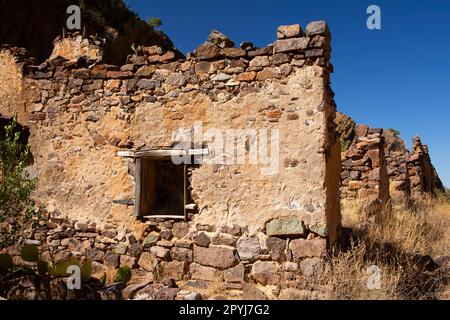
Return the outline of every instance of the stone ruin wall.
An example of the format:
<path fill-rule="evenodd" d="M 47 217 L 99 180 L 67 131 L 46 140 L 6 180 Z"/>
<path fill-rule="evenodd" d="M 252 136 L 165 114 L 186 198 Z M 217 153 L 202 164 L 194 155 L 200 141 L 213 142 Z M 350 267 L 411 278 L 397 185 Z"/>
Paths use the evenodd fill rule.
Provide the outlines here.
<path fill-rule="evenodd" d="M 384 143 L 383 130 L 376 128 L 372 129 L 364 125 L 358 125 L 355 130 L 355 138 L 346 151 L 342 152 L 342 168 L 341 177 L 342 181 L 341 194 L 342 198 L 354 200 L 358 199 L 366 202 L 366 207 L 377 210 L 388 204 L 390 198 L 388 186 L 389 186 L 386 161 L 384 151 Z"/>
<path fill-rule="evenodd" d="M 340 194 L 343 201 L 362 200 L 364 208 L 377 203 L 388 208 L 391 204 L 397 207 L 404 207 L 409 205 L 413 199 L 429 194 L 433 195 L 435 190 L 443 190 L 444 188 L 431 162 L 427 147 L 422 145 L 418 136 L 413 139 L 413 148 L 410 152 L 406 147 L 404 142 L 394 130 L 371 129 L 365 125 L 358 125 L 349 117 L 337 111 L 336 122 L 336 130 L 341 142 L 341 155 L 342 165 Z"/>
<path fill-rule="evenodd" d="M 340 166 L 338 142 L 335 138 L 334 125 L 335 108 L 330 87 L 330 35 L 325 22 L 315 22 L 308 25 L 304 33 L 298 25 L 279 27 L 277 42 L 265 48 L 255 48 L 247 42 L 238 48 L 220 33 L 213 32 L 209 39 L 184 60 L 175 60 L 175 52 L 164 52 L 158 47 L 143 48 L 123 66 L 106 65 L 95 59 L 81 58 L 75 61 L 57 57 L 38 66 L 26 65 L 14 111 L 6 101 L 1 101 L 1 114 L 6 117 L 18 112 L 20 123 L 30 126 L 30 140 L 34 162 L 29 171 L 40 178 L 36 198 L 44 206 L 52 217 L 42 223 L 43 232 L 32 234 L 27 241 L 39 243 L 48 254 L 75 254 L 93 258 L 99 268 L 109 268 L 123 262 L 138 270 L 178 279 L 184 275 L 194 279 L 209 280 L 219 274 L 238 274 L 239 281 L 250 278 L 262 284 L 275 283 L 280 280 L 280 271 L 291 280 L 312 273 L 326 252 L 326 247 L 338 237 L 340 214 L 338 191 Z M 261 175 L 261 165 L 219 165 L 204 164 L 192 171 L 191 183 L 192 197 L 198 207 L 198 213 L 185 222 L 158 219 L 144 222 L 135 221 L 132 205 L 119 204 L 113 200 L 134 200 L 134 159 L 119 158 L 115 152 L 125 149 L 171 148 L 175 142 L 171 133 L 180 128 L 190 131 L 199 120 L 205 131 L 209 128 L 260 129 L 278 129 L 280 133 L 280 163 L 276 175 Z M 11 65 L 11 54 L 3 53 L 1 65 Z M 75 226 L 60 217 L 66 217 L 78 221 Z"/>
<path fill-rule="evenodd" d="M 340 195 L 344 205 L 348 202 L 358 201 L 368 211 L 375 213 L 381 209 L 389 205 L 390 200 L 389 189 L 389 182 L 384 148 L 385 142 L 382 129 L 370 128 L 365 125 L 358 125 L 349 117 L 339 112 L 336 118 L 337 132 L 340 138 L 341 144 L 341 159 L 342 163 Z"/>
<path fill-rule="evenodd" d="M 420 197 L 426 194 L 434 194 L 437 190 L 444 191 L 444 188 L 431 161 L 429 153 L 428 146 L 422 144 L 420 137 L 417 136 L 413 138 L 413 146 L 410 154 L 408 158 L 408 171 L 411 183 L 411 191 L 414 197 Z"/>
<path fill-rule="evenodd" d="M 406 148 L 404 141 L 393 132 L 387 129 L 384 133 L 386 143 L 385 150 L 388 174 L 389 176 L 389 191 L 391 196 L 392 204 L 395 206 L 403 207 L 408 205 L 411 200 L 411 187 L 408 168 L 408 164 L 409 152 Z"/>

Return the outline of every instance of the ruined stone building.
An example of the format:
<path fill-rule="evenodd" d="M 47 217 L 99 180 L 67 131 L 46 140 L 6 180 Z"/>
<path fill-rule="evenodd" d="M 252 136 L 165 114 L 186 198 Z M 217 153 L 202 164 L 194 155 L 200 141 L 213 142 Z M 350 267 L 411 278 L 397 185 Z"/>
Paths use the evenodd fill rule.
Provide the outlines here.
<path fill-rule="evenodd" d="M 17 114 L 20 123 L 30 129 L 29 139 L 34 161 L 27 170 L 40 181 L 34 197 L 50 216 L 28 240 L 40 245 L 46 257 L 57 260 L 76 255 L 92 259 L 97 273 L 126 264 L 132 268 L 135 276 L 194 281 L 224 280 L 232 288 L 240 288 L 242 281 L 270 284 L 294 280 L 315 273 L 327 251 L 340 236 L 340 198 L 367 198 L 381 204 L 389 203 L 389 176 L 396 189 L 405 187 L 401 183 L 411 180 L 413 190 L 431 191 L 435 175 L 427 165 L 429 158 L 425 147 L 417 144 L 410 158 L 398 160 L 391 149 L 386 150 L 383 130 L 353 124 L 347 119 L 343 125 L 335 124 L 336 108 L 330 86 L 331 62 L 331 37 L 325 21 L 310 22 L 304 30 L 298 25 L 279 26 L 275 43 L 264 48 L 255 48 L 250 42 L 237 46 L 228 38 L 216 30 L 192 53 L 184 57 L 166 47 L 154 46 L 135 47 L 126 64 L 120 66 L 104 63 L 102 44 L 88 37 L 73 35 L 56 41 L 50 58 L 37 66 L 22 48 L 3 46 L 0 52 L 0 113 L 5 119 Z M 346 132 L 346 145 L 341 154 L 341 140 L 336 133 L 336 125 L 339 133 Z"/>
<path fill-rule="evenodd" d="M 438 190 L 444 191 L 444 188 L 431 162 L 427 147 L 422 145 L 418 136 L 413 139 L 413 147 L 411 151 L 407 149 L 404 142 L 393 129 L 384 130 L 380 129 L 372 129 L 365 125 L 357 125 L 350 117 L 338 112 L 335 120 L 337 133 L 341 142 L 341 157 L 342 165 L 340 193 L 342 201 L 352 201 L 357 200 L 362 202 L 364 210 L 390 210 L 391 205 L 403 207 L 409 205 L 414 198 L 420 198 L 426 195 L 433 195 Z"/>
<path fill-rule="evenodd" d="M 1 115 L 6 118 L 18 113 L 20 123 L 29 126 L 34 163 L 28 170 L 40 178 L 36 198 L 52 217 L 66 217 L 75 222 L 73 239 L 68 244 L 55 237 L 38 234 L 48 247 L 49 253 L 64 254 L 64 248 L 87 256 L 110 268 L 123 263 L 152 272 L 158 269 L 158 276 L 180 279 L 187 275 L 193 278 L 209 280 L 220 271 L 234 276 L 230 281 L 242 280 L 247 271 L 257 281 L 268 283 L 279 281 L 283 268 L 296 271 L 290 262 L 323 257 L 327 247 L 337 239 L 340 225 L 339 196 L 340 152 L 334 129 L 335 108 L 330 87 L 330 35 L 325 22 L 311 22 L 304 31 L 299 25 L 279 27 L 276 41 L 267 48 L 255 48 L 248 42 L 236 48 L 232 41 L 216 31 L 186 59 L 177 60 L 175 53 L 155 46 L 138 48 L 126 64 L 121 67 L 102 63 L 100 47 L 87 38 L 74 37 L 57 41 L 51 58 L 39 65 L 31 65 L 22 49 L 6 48 L 1 53 L 1 94 L 9 98 L 1 100 Z"/>

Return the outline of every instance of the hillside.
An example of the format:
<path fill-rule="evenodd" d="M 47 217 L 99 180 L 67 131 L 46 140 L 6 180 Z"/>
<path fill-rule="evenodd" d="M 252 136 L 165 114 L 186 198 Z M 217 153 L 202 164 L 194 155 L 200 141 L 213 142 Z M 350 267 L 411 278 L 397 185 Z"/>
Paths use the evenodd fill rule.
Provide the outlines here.
<path fill-rule="evenodd" d="M 7 43 L 14 46 L 27 48 L 30 55 L 36 57 L 40 63 L 50 56 L 53 48 L 53 42 L 56 37 L 62 35 L 68 16 L 65 11 L 69 5 L 80 3 L 82 11 L 82 26 L 86 35 L 95 35 L 106 40 L 105 54 L 104 58 L 105 62 L 115 64 L 123 64 L 127 56 L 131 51 L 131 47 L 133 43 L 140 45 L 152 45 L 156 44 L 163 48 L 168 50 L 173 48 L 173 43 L 163 32 L 155 30 L 142 20 L 124 4 L 123 0 L 112 0 L 104 1 L 88 0 L 70 1 L 66 0 L 54 1 L 24 0 L 0 0 L 0 43 Z"/>

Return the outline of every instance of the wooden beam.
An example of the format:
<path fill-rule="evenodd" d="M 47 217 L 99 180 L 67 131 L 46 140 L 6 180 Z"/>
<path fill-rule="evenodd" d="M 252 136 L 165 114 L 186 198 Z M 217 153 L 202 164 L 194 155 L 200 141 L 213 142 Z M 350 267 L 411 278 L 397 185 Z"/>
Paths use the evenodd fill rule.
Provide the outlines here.
<path fill-rule="evenodd" d="M 196 210 L 197 206 L 196 204 L 186 204 L 185 207 L 186 210 Z"/>
<path fill-rule="evenodd" d="M 137 151 L 133 150 L 120 150 L 116 152 L 117 156 L 122 157 L 145 158 L 160 158 L 176 156 L 197 155 L 208 155 L 208 149 L 188 149 L 184 150 L 171 149 L 167 150 L 141 150 Z"/>
<path fill-rule="evenodd" d="M 116 152 L 117 156 L 122 157 L 134 157 L 134 154 L 135 152 L 131 150 L 120 150 Z"/>
<path fill-rule="evenodd" d="M 135 164 L 135 217 L 140 217 L 142 216 L 141 211 L 141 186 L 142 176 L 141 178 L 142 170 L 142 160 L 140 159 L 136 159 Z"/>
<path fill-rule="evenodd" d="M 185 218 L 184 216 L 178 215 L 177 216 L 173 215 L 146 215 L 148 216 L 144 216 L 144 218 L 149 219 L 168 219 L 184 220 Z"/>

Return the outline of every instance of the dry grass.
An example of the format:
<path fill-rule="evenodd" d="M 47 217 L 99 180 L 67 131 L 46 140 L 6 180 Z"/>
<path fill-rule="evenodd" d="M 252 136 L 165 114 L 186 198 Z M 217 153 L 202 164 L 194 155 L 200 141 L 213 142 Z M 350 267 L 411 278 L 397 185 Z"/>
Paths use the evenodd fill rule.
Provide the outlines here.
<path fill-rule="evenodd" d="M 361 202 L 344 203 L 343 214 L 343 226 L 352 228 L 348 242 L 343 248 L 337 249 L 328 262 L 324 273 L 319 277 L 311 280 L 309 285 L 321 291 L 326 299 L 433 299 L 445 297 L 440 293 L 449 290 L 449 274 L 440 269 L 436 270 L 433 262 L 429 256 L 448 255 L 450 246 L 450 204 L 443 199 L 426 198 L 415 202 L 414 206 L 408 209 L 395 209 L 391 212 L 383 211 L 376 223 L 365 222 L 367 218 L 361 210 Z M 372 264 L 380 268 L 381 282 L 381 289 L 369 289 L 367 283 L 370 273 L 368 269 Z"/>

